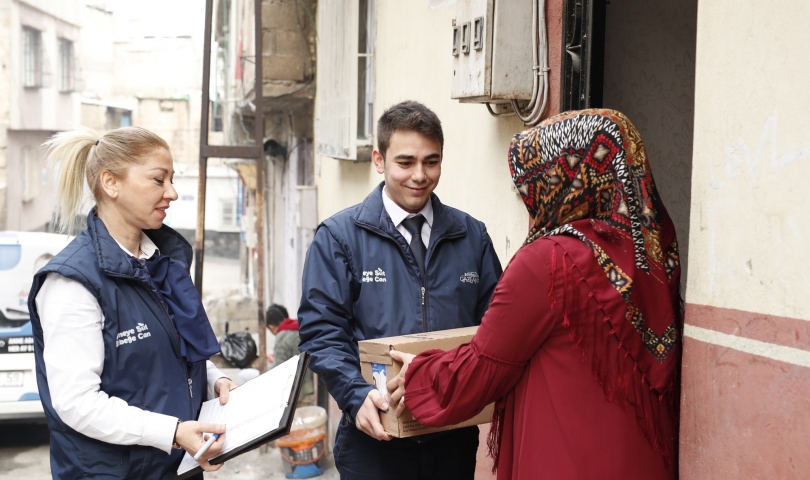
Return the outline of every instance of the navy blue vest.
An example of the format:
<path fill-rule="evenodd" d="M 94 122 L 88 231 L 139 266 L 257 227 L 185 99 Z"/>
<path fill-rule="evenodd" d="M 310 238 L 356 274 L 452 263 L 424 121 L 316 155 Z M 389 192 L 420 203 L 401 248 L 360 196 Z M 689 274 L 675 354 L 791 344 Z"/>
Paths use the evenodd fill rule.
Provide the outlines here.
<path fill-rule="evenodd" d="M 43 333 L 34 300 L 48 273 L 55 272 L 79 282 L 95 296 L 105 317 L 103 332 L 105 355 L 100 389 L 108 395 L 122 399 L 131 406 L 176 417 L 183 421 L 196 419 L 207 387 L 205 361 L 188 364 L 180 355 L 179 335 L 158 292 L 136 278 L 124 252 L 95 214 L 95 208 L 88 217 L 88 227 L 42 269 L 35 276 L 29 297 L 29 308 L 35 341 L 35 352 L 38 386 L 50 431 L 51 471 L 54 479 L 74 479 L 87 477 L 110 479 L 172 479 L 183 455 L 183 450 L 174 450 L 171 455 L 152 447 L 116 445 L 95 440 L 77 432 L 62 422 L 52 405 L 43 357 Z M 184 238 L 166 225 L 157 230 L 144 231 L 160 249 L 160 253 L 191 264 L 192 248 Z"/>

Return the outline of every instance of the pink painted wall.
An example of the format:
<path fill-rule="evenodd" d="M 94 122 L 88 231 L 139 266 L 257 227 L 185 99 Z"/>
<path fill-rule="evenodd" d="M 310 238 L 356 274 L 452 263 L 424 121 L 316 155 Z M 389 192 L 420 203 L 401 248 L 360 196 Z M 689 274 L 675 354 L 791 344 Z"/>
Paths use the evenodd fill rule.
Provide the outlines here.
<path fill-rule="evenodd" d="M 735 479 L 739 478 L 792 479 L 806 478 L 810 469 L 810 458 L 807 454 L 810 437 L 810 378 L 808 368 L 686 337 L 684 353 L 681 410 L 680 465 L 681 479 Z M 807 350 L 810 333 L 810 322 L 802 320 L 707 306 L 689 304 L 687 310 L 686 323 L 713 331 L 782 346 Z"/>

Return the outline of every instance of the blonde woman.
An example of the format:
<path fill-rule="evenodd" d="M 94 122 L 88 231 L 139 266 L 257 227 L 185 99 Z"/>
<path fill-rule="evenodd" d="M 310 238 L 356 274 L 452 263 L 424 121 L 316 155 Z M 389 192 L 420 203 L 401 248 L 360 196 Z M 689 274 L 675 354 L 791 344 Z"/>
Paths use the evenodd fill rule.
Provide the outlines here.
<path fill-rule="evenodd" d="M 226 426 L 194 422 L 204 397 L 217 397 L 225 404 L 234 384 L 207 360 L 220 349 L 188 273 L 192 250 L 183 237 L 163 223 L 168 207 L 178 196 L 172 184 L 173 162 L 167 143 L 152 132 L 135 126 L 113 130 L 101 136 L 87 129 L 59 133 L 47 142 L 50 163 L 61 162 L 58 181 L 56 219 L 63 232 L 74 230 L 87 184 L 96 203 L 87 217 L 87 228 L 35 275 L 29 298 L 29 309 L 35 337 L 35 353 L 39 390 L 51 434 L 51 470 L 54 478 L 174 478 L 184 450 L 194 455 L 203 443 L 207 433 L 223 433 L 200 461 L 205 470 L 217 470 L 207 460 L 221 451 Z"/>

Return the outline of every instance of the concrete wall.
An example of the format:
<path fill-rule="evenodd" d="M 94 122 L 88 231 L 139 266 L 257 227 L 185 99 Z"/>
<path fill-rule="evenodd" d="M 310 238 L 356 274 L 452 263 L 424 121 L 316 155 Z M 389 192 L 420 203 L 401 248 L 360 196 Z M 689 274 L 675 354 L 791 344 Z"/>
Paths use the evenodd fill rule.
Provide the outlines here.
<path fill-rule="evenodd" d="M 110 72 L 112 76 L 112 91 L 108 96 L 100 95 L 102 99 L 117 105 L 133 105 L 133 125 L 153 130 L 170 144 L 175 162 L 195 165 L 199 159 L 200 94 L 202 75 L 202 58 L 205 3 L 199 0 L 175 0 L 169 3 L 158 0 L 144 0 L 137 2 L 118 1 L 107 4 L 113 11 L 114 58 Z M 99 80 L 105 80 L 100 74 Z"/>
<path fill-rule="evenodd" d="M 806 181 L 810 174 L 810 141 L 807 115 L 810 93 L 807 88 L 810 6 L 807 2 L 762 2 L 751 0 L 721 1 L 699 3 L 698 15 L 694 145 L 687 317 L 683 379 L 681 446 L 681 478 L 806 478 L 810 469 L 807 447 L 810 437 L 810 258 L 807 248 L 810 235 L 805 199 Z"/>
<path fill-rule="evenodd" d="M 12 71 L 10 63 L 11 53 L 11 0 L 0 0 L 0 60 L 0 97 L 0 230 L 6 229 L 7 173 L 6 175 L 8 142 L 7 137 L 7 130 L 10 126 L 11 112 L 11 105 Z"/>
<path fill-rule="evenodd" d="M 8 144 L 6 151 L 8 158 L 8 165 L 7 169 L 8 181 L 7 189 L 9 206 L 6 219 L 6 229 L 11 230 L 23 231 L 44 230 L 47 224 L 51 222 L 55 196 L 55 179 L 47 167 L 47 162 L 44 157 L 45 151 L 40 147 L 53 133 L 49 131 L 26 131 L 12 130 L 7 132 Z M 40 183 L 39 188 L 39 194 L 33 199 L 26 201 L 22 200 L 23 180 L 23 152 L 25 148 L 32 149 L 31 154 L 39 160 Z"/>
<path fill-rule="evenodd" d="M 79 38 L 80 4 L 79 0 L 68 0 L 61 2 L 46 2 L 42 0 L 17 1 L 5 0 L 0 5 L 0 229 L 32 230 L 43 229 L 50 220 L 53 205 L 50 176 L 46 172 L 43 150 L 37 148 L 56 130 L 67 128 L 77 123 L 80 117 L 79 95 L 74 92 L 60 92 L 59 37 L 77 42 Z M 22 83 L 22 29 L 23 25 L 41 30 L 43 61 L 43 86 L 39 88 L 23 88 Z M 22 153 L 24 148 L 32 148 L 43 174 L 40 195 L 28 201 L 22 200 Z"/>
<path fill-rule="evenodd" d="M 193 165 L 199 161 L 199 131 L 200 127 L 199 110 L 199 98 L 192 99 L 187 96 L 171 98 L 137 98 L 137 108 L 133 111 L 133 125 L 144 127 L 156 133 L 169 144 L 174 162 Z M 196 107 L 192 104 L 196 103 Z"/>
<path fill-rule="evenodd" d="M 115 94 L 162 98 L 201 89 L 205 1 L 200 0 L 140 0 L 136 2 L 126 0 L 108 1 L 107 6 L 114 11 L 115 25 Z"/>
<path fill-rule="evenodd" d="M 263 58 L 262 71 L 266 96 L 282 93 L 296 87 L 295 83 L 303 82 L 313 77 L 314 43 L 314 29 L 309 14 L 316 15 L 316 0 L 262 0 L 262 52 Z"/>
<path fill-rule="evenodd" d="M 201 50 L 192 38 L 134 38 L 123 42 L 117 41 L 115 47 L 114 81 L 116 95 L 134 95 L 144 97 L 169 97 L 181 93 L 185 94 L 194 89 L 199 90 L 202 76 Z"/>
<path fill-rule="evenodd" d="M 83 84 L 81 88 L 83 95 L 93 98 L 111 100 L 115 89 L 114 80 L 115 52 L 115 20 L 113 12 L 87 5 L 82 10 L 82 26 L 77 52 L 81 67 Z"/>
<path fill-rule="evenodd" d="M 59 92 L 60 70 L 58 38 L 66 38 L 76 43 L 79 39 L 79 1 L 71 0 L 52 5 L 41 2 L 31 2 L 34 6 L 21 2 L 13 2 L 11 10 L 11 50 L 10 63 L 12 72 L 11 83 L 11 128 L 19 130 L 55 130 L 71 128 L 79 119 L 80 112 L 79 95 L 74 92 Z M 40 88 L 23 88 L 22 83 L 22 26 L 28 26 L 42 31 L 43 65 L 43 73 L 51 72 L 49 83 Z"/>

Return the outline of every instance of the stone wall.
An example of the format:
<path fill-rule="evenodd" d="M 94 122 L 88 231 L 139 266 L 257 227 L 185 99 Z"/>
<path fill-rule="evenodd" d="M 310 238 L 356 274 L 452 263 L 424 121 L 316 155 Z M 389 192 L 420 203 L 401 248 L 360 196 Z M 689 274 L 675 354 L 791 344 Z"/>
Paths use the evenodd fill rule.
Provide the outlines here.
<path fill-rule="evenodd" d="M 297 83 L 310 81 L 314 77 L 315 32 L 314 23 L 316 2 L 312 0 L 301 1 L 297 0 L 263 0 L 262 5 L 262 53 L 263 57 L 262 74 L 265 81 L 265 96 L 274 96 L 277 90 L 283 91 Z"/>

